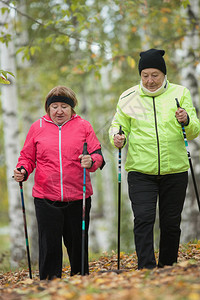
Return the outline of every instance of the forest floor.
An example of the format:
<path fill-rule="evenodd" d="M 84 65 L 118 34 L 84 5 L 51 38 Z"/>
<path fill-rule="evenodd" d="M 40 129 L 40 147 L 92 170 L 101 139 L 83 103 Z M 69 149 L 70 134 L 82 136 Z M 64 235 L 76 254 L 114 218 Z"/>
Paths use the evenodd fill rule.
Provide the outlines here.
<path fill-rule="evenodd" d="M 23 270 L 14 272 L 0 273 L 0 300 L 40 299 L 47 300 L 63 300 L 67 299 L 76 300 L 102 300 L 106 299 L 113 300 L 144 300 L 142 299 L 151 300 L 200 300 L 200 241 L 194 243 L 190 243 L 180 246 L 178 263 L 173 266 L 165 267 L 161 269 L 147 270 L 148 269 L 137 270 L 137 262 L 135 253 L 130 255 L 121 252 L 120 263 L 120 268 L 121 272 L 117 275 L 117 255 L 113 252 L 111 256 L 105 253 L 97 260 L 90 262 L 90 275 L 86 276 L 77 275 L 70 278 L 70 270 L 69 266 L 63 268 L 63 274 L 62 279 L 48 280 L 39 281 L 38 271 L 33 271 L 33 279 L 29 278 L 28 270 Z"/>

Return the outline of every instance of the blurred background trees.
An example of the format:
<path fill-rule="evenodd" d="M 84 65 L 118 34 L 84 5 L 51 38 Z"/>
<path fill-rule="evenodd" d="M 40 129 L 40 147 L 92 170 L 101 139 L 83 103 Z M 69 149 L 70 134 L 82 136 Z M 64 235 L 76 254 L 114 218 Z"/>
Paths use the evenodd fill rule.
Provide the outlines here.
<path fill-rule="evenodd" d="M 15 79 L 7 77 L 11 80 L 11 85 L 1 86 L 0 153 L 0 194 L 1 204 L 0 213 L 2 226 L 10 223 L 11 229 L 15 225 L 19 236 L 24 239 L 23 230 L 16 209 L 20 211 L 20 202 L 18 196 L 18 185 L 14 183 L 15 187 L 12 191 L 11 176 L 19 153 L 9 154 L 8 149 L 6 127 L 10 114 L 6 116 L 3 103 L 7 103 L 16 115 L 15 124 L 13 130 L 15 145 L 19 144 L 21 148 L 31 123 L 44 114 L 44 99 L 49 90 L 58 85 L 65 85 L 71 87 L 77 95 L 79 102 L 77 113 L 91 122 L 101 143 L 106 162 L 106 167 L 92 175 L 94 189 L 90 235 L 90 243 L 91 251 L 98 252 L 106 250 L 116 249 L 117 227 L 117 150 L 109 146 L 108 131 L 120 94 L 125 90 L 138 83 L 140 79 L 137 68 L 140 52 L 149 48 L 156 48 L 165 49 L 165 56 L 168 79 L 176 83 L 184 84 L 191 90 L 195 106 L 199 111 L 199 90 L 200 64 L 199 60 L 200 48 L 199 37 L 200 33 L 199 20 L 199 8 L 200 4 L 198 0 L 138 0 L 134 1 L 108 0 L 62 0 L 56 1 L 22 0 L 14 1 L 0 0 L 1 16 L 0 32 L 1 52 L 1 70 L 5 66 L 5 70 L 12 72 L 15 64 Z M 192 185 L 190 181 L 182 223 L 183 229 L 182 240 L 186 242 L 192 239 L 200 238 L 199 214 Z M 130 252 L 134 251 L 132 214 L 128 197 L 125 171 L 122 173 L 122 205 L 121 250 Z M 29 182 L 25 183 L 26 201 L 28 208 L 28 223 L 31 239 L 31 254 L 33 259 L 37 261 L 37 230 L 34 217 L 34 209 L 32 203 L 31 190 L 33 179 L 33 174 Z M 194 159 L 196 177 L 198 183 L 200 179 L 199 148 L 199 138 L 191 143 L 191 154 Z M 21 259 L 22 249 L 18 254 L 18 258 L 14 252 L 14 248 L 21 249 L 16 241 L 11 238 L 11 260 L 14 267 Z M 5 65 L 5 58 L 11 42 L 15 49 Z M 16 85 L 16 91 L 13 97 L 6 96 L 10 87 Z M 126 149 L 122 150 L 123 163 L 126 155 Z M 158 224 L 154 232 L 158 235 Z M 10 66 L 11 58 L 15 61 Z M 19 127 L 19 134 L 14 134 Z M 14 206 L 12 200 L 17 199 Z"/>

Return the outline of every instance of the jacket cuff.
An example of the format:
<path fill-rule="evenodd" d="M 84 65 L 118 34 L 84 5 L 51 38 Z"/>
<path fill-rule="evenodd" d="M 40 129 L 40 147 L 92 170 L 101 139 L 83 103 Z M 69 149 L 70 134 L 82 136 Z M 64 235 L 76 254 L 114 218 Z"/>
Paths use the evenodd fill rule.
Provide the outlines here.
<path fill-rule="evenodd" d="M 90 169 L 91 169 L 96 161 L 94 159 L 93 161 L 92 154 L 97 154 L 101 156 L 103 160 L 101 166 L 99 167 L 101 171 L 102 170 L 106 163 L 103 156 L 101 149 L 98 149 L 94 151 L 95 152 L 90 153 L 92 159 L 92 163 Z"/>

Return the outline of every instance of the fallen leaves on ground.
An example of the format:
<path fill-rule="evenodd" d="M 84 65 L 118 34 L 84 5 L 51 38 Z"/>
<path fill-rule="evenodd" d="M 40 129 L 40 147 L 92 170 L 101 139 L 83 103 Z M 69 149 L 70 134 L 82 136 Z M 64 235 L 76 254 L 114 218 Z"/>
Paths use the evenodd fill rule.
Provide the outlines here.
<path fill-rule="evenodd" d="M 120 253 L 120 272 L 117 272 L 117 255 L 113 252 L 111 256 L 105 253 L 96 261 L 90 263 L 90 276 L 82 276 L 78 275 L 70 277 L 70 269 L 68 266 L 63 268 L 63 275 L 62 279 L 46 280 L 40 282 L 38 272 L 33 271 L 33 279 L 29 278 L 28 270 L 24 270 L 17 272 L 0 273 L 0 300 L 40 299 L 47 300 L 63 300 L 67 299 L 76 300 L 102 300 L 106 299 L 113 300 L 141 300 L 145 299 L 150 300 L 184 300 L 182 299 L 196 300 L 200 300 L 200 240 L 196 243 L 190 243 L 184 246 L 180 246 L 178 263 L 173 266 L 167 266 L 161 269 L 147 270 L 148 269 L 137 270 L 137 261 L 135 253 L 130 255 L 124 253 Z"/>

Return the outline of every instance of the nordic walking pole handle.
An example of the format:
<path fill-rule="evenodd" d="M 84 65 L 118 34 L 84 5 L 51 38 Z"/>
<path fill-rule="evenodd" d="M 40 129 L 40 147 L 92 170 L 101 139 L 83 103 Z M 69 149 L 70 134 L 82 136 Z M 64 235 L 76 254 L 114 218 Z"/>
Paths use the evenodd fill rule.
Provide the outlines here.
<path fill-rule="evenodd" d="M 24 187 L 23 186 L 23 184 L 21 180 L 19 183 L 20 188 Z M 17 168 L 18 171 L 21 172 L 21 168 Z"/>
<path fill-rule="evenodd" d="M 120 124 L 119 129 L 119 130 L 118 134 L 121 135 L 123 134 L 122 130 L 122 126 Z M 119 151 L 121 151 L 122 146 L 121 148 L 120 146 Z"/>
<path fill-rule="evenodd" d="M 177 104 L 177 108 L 181 108 L 180 104 L 177 98 L 175 98 L 175 100 Z M 182 129 L 184 128 L 184 123 L 181 123 Z"/>
<path fill-rule="evenodd" d="M 88 154 L 87 147 L 87 142 L 85 142 L 83 148 L 83 152 L 82 153 L 83 155 L 87 155 Z"/>
<path fill-rule="evenodd" d="M 180 106 L 179 102 L 177 98 L 175 98 L 175 100 L 177 104 L 177 108 L 180 108 Z"/>
<path fill-rule="evenodd" d="M 119 135 L 122 135 L 122 126 L 120 124 L 119 129 Z"/>

